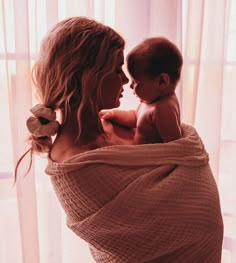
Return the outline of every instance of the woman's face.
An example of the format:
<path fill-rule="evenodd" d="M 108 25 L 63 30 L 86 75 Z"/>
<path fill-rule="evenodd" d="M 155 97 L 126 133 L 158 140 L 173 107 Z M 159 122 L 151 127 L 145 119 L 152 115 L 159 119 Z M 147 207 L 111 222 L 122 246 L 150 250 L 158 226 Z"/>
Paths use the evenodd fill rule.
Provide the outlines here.
<path fill-rule="evenodd" d="M 124 63 L 124 56 L 122 51 L 118 54 L 117 64 L 114 72 L 109 73 L 103 80 L 101 86 L 101 91 L 102 105 L 100 110 L 104 109 L 108 109 L 115 108 L 120 106 L 120 99 L 122 96 L 123 89 L 123 85 L 127 84 L 130 80 L 128 79 L 123 71 L 122 67 Z"/>

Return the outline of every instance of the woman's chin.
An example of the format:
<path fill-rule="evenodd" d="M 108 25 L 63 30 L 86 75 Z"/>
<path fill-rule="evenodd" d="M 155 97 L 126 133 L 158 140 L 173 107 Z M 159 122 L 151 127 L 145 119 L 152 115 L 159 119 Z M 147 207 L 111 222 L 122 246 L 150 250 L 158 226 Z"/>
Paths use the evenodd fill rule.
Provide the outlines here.
<path fill-rule="evenodd" d="M 116 107 L 119 107 L 121 103 L 120 104 L 120 100 L 119 100 L 116 105 Z"/>
<path fill-rule="evenodd" d="M 121 104 L 119 100 L 115 103 L 114 103 L 113 107 L 109 107 L 112 109 L 112 108 L 116 108 L 120 106 L 120 104 Z"/>

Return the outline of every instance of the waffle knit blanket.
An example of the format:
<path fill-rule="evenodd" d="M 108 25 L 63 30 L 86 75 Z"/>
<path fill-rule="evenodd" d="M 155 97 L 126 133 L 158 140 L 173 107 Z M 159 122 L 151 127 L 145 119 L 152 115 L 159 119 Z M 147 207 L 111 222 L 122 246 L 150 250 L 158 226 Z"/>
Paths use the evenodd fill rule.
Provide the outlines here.
<path fill-rule="evenodd" d="M 51 180 L 58 198 L 67 216 L 67 226 L 81 238 L 88 242 L 95 261 L 99 263 L 189 263 L 220 263 L 223 234 L 223 226 L 217 187 L 208 163 L 208 155 L 200 138 L 192 126 L 182 125 L 183 137 L 178 140 L 163 144 L 129 145 L 117 145 L 100 148 L 76 155 L 60 163 L 56 163 L 49 159 L 46 173 L 51 176 Z"/>

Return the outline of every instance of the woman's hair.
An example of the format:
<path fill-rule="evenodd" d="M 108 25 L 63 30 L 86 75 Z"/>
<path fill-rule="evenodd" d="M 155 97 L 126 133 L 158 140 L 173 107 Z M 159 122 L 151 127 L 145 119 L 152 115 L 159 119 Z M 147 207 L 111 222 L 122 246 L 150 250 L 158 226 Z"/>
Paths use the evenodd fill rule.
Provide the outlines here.
<path fill-rule="evenodd" d="M 167 39 L 162 37 L 154 37 L 152 38 L 148 38 L 146 39 L 133 49 L 130 51 L 127 57 L 127 66 L 130 73 L 132 75 L 135 69 L 141 65 L 143 65 L 144 72 L 143 73 L 152 78 L 158 76 L 162 73 L 167 73 L 173 83 L 176 83 L 180 78 L 181 71 L 183 62 L 182 54 L 176 46 L 176 45 L 171 42 Z"/>
<path fill-rule="evenodd" d="M 64 20 L 58 23 L 48 32 L 47 36 L 43 39 L 38 59 L 33 67 L 32 76 L 39 98 L 44 106 L 54 111 L 60 110 L 62 114 L 62 118 L 61 123 L 65 122 L 72 109 L 77 111 L 78 128 L 79 132 L 78 139 L 83 132 L 84 123 L 89 114 L 95 116 L 95 120 L 97 119 L 100 131 L 103 132 L 102 126 L 98 116 L 99 107 L 101 103 L 100 90 L 102 80 L 106 75 L 115 70 L 117 58 L 120 51 L 123 51 L 125 43 L 123 38 L 111 28 L 91 19 L 84 17 L 73 17 Z M 50 151 L 52 145 L 52 141 L 51 137 L 36 137 L 31 135 L 29 139 L 31 143 L 31 153 L 46 153 Z"/>

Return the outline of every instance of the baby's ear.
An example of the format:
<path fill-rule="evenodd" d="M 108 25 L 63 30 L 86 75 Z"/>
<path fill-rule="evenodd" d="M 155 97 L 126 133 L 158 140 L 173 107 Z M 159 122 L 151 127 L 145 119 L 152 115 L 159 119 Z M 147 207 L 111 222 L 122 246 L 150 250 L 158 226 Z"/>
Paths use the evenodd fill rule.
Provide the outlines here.
<path fill-rule="evenodd" d="M 170 82 L 170 78 L 168 74 L 166 73 L 161 73 L 159 76 L 159 85 L 161 88 L 165 88 L 169 86 Z"/>

